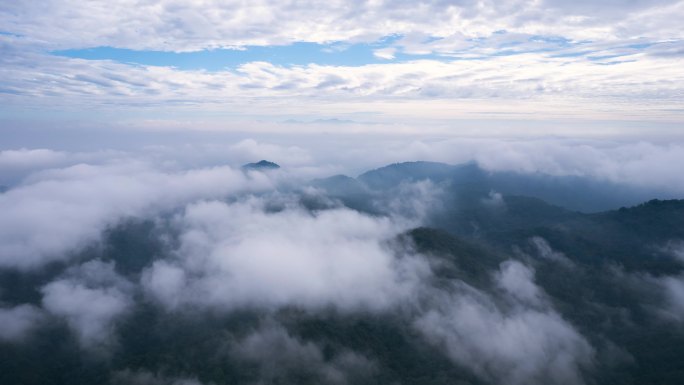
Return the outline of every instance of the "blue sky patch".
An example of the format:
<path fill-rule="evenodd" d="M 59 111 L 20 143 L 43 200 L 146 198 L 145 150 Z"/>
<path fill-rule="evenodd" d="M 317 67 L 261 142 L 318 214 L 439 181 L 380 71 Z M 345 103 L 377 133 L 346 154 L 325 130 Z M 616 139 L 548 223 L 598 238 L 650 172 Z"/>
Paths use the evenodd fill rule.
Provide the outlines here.
<path fill-rule="evenodd" d="M 591 60 L 596 60 L 622 56 L 624 54 L 607 54 L 602 56 L 595 50 L 577 50 L 578 47 L 591 43 L 587 41 L 574 42 L 563 37 L 535 35 L 507 41 L 499 41 L 500 36 L 507 35 L 507 31 L 498 31 L 487 37 L 480 37 L 468 39 L 472 46 L 453 52 L 443 52 L 424 54 L 408 54 L 402 51 L 402 35 L 390 35 L 371 43 L 346 44 L 340 41 L 326 44 L 301 42 L 280 46 L 247 46 L 242 49 L 217 49 L 188 52 L 178 52 L 124 49 L 104 46 L 91 48 L 50 51 L 53 55 L 91 60 L 108 60 L 131 64 L 172 67 L 182 70 L 197 70 L 218 71 L 236 68 L 243 64 L 251 62 L 266 62 L 285 67 L 313 64 L 333 66 L 357 66 L 395 62 L 404 62 L 424 59 L 445 61 L 483 59 L 490 57 L 515 55 L 529 53 L 548 53 L 550 57 L 569 57 L 586 56 Z M 376 56 L 373 51 L 385 48 L 393 48 L 392 58 Z M 633 49 L 645 49 L 650 44 L 635 44 L 626 47 Z M 424 40 L 426 45 L 443 39 L 439 37 L 431 37 Z M 493 49 L 493 52 L 482 53 L 483 48 Z"/>
<path fill-rule="evenodd" d="M 217 71 L 235 67 L 248 62 L 262 61 L 284 66 L 305 65 L 313 63 L 323 65 L 357 66 L 376 63 L 387 62 L 373 55 L 373 50 L 388 46 L 385 44 L 360 44 L 348 45 L 299 42 L 285 46 L 248 46 L 241 50 L 233 49 L 218 49 L 189 52 L 142 51 L 127 49 L 104 47 L 56 51 L 50 52 L 54 55 L 92 60 L 113 60 L 119 62 L 159 66 L 171 66 L 183 70 L 203 70 Z"/>

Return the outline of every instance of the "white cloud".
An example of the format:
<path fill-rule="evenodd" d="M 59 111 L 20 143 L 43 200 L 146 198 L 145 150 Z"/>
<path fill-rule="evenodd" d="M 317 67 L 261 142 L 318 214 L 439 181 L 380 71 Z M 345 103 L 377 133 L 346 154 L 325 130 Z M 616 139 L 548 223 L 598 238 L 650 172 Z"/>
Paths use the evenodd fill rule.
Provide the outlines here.
<path fill-rule="evenodd" d="M 60 164 L 64 162 L 67 156 L 64 152 L 49 150 L 51 149 L 27 149 L 23 148 L 18 150 L 8 150 L 0 151 L 0 167 L 3 169 L 11 167 L 34 168 L 40 167 L 44 168 L 51 165 Z"/>
<path fill-rule="evenodd" d="M 9 155 L 2 159 L 26 159 L 8 161 L 3 164 L 9 170 L 16 164 L 30 164 L 23 182 L 0 195 L 0 266 L 27 269 L 55 260 L 63 260 L 89 242 L 97 241 L 102 230 L 126 217 L 145 217 L 180 208 L 197 200 L 218 199 L 246 192 L 267 191 L 277 186 L 296 186 L 311 177 L 323 177 L 342 172 L 358 172 L 395 162 L 414 160 L 442 161 L 455 164 L 475 160 L 485 169 L 499 171 L 538 172 L 556 175 L 578 175 L 648 188 L 660 197 L 679 196 L 684 190 L 684 183 L 678 165 L 684 162 L 684 147 L 677 144 L 661 144 L 645 142 L 577 141 L 558 139 L 517 140 L 465 139 L 416 140 L 371 138 L 361 144 L 353 137 L 332 138 L 327 142 L 299 142 L 295 145 L 246 140 L 206 146 L 192 145 L 153 147 L 134 152 L 71 153 L 48 150 L 21 150 L 0 153 Z M 433 204 L 439 193 L 436 187 L 425 182 L 403 186 L 394 199 L 385 200 L 383 209 L 417 219 L 434 209 Z M 270 176 L 255 174 L 248 177 L 229 166 L 207 167 L 214 163 L 255 161 L 263 158 L 285 163 L 284 170 Z M 60 162 L 77 163 L 84 159 L 92 164 L 78 164 L 59 169 Z"/>
<path fill-rule="evenodd" d="M 530 53 L 526 54 L 469 60 L 441 61 L 427 60 L 399 63 L 373 64 L 356 67 L 311 65 L 287 67 L 265 62 L 244 63 L 234 71 L 182 71 L 167 67 L 135 66 L 104 61 L 90 61 L 33 54 L 20 54 L 11 61 L 4 59 L 3 70 L 6 76 L 2 87 L 14 90 L 18 94 L 59 105 L 75 101 L 98 105 L 105 102 L 126 106 L 142 103 L 151 106 L 157 103 L 210 106 L 216 104 L 243 105 L 249 109 L 251 103 L 236 98 L 261 98 L 259 103 L 276 102 L 262 99 L 266 97 L 318 97 L 339 102 L 349 99 L 386 100 L 398 97 L 414 99 L 534 99 L 545 96 L 543 109 L 553 107 L 559 116 L 570 111 L 562 110 L 562 101 L 589 107 L 582 99 L 598 100 L 607 105 L 637 101 L 660 100 L 665 103 L 675 101 L 681 90 L 678 80 L 683 76 L 668 58 L 640 57 L 636 60 L 607 66 L 576 57 L 551 58 Z M 14 100 L 20 97 L 6 94 L 5 99 Z M 334 84 L 329 82 L 330 76 L 338 79 Z M 280 101 L 286 108 L 292 108 L 291 104 Z"/>
<path fill-rule="evenodd" d="M 189 205 L 177 222 L 181 232 L 181 243 L 175 259 L 158 261 L 143 274 L 142 283 L 148 293 L 170 308 L 191 304 L 227 309 L 246 307 L 269 309 L 292 305 L 315 309 L 333 305 L 344 310 L 385 309 L 412 295 L 413 287 L 429 270 L 424 260 L 408 255 L 398 258 L 388 242 L 405 228 L 387 218 L 376 218 L 343 208 L 310 213 L 296 204 L 270 199 L 249 198 L 235 203 L 212 201 Z"/>
<path fill-rule="evenodd" d="M 389 139 L 372 143 L 365 147 L 350 148 L 350 153 L 363 160 L 367 169 L 369 164 L 378 167 L 397 162 L 420 160 L 436 161 L 457 164 L 475 161 L 486 170 L 497 171 L 511 171 L 523 173 L 541 173 L 553 175 L 574 175 L 627 184 L 680 195 L 684 190 L 684 178 L 680 178 L 678 165 L 684 162 L 684 146 L 679 143 L 662 143 L 643 140 L 625 141 L 598 139 L 528 138 L 503 139 L 478 138 L 446 138 L 434 139 Z M 312 153 L 315 159 L 323 158 L 316 153 Z M 346 153 L 338 148 L 339 153 Z"/>
<path fill-rule="evenodd" d="M 495 280 L 499 288 L 517 300 L 529 305 L 536 306 L 543 304 L 543 296 L 539 287 L 537 287 L 533 280 L 535 272 L 528 267 L 517 261 L 509 260 L 501 264 L 500 269 L 495 276 Z"/>
<path fill-rule="evenodd" d="M 37 5 L 30 2 L 10 2 L 0 5 L 0 42 L 0 96 L 10 124 L 32 126 L 52 122 L 50 111 L 62 123 L 72 124 L 71 115 L 87 126 L 224 130 L 292 130 L 272 123 L 287 115 L 321 118 L 364 110 L 374 112 L 373 123 L 391 123 L 390 127 L 359 125 L 344 130 L 421 133 L 426 129 L 459 134 L 478 132 L 483 119 L 548 123 L 540 132 L 563 130 L 596 133 L 596 126 L 587 128 L 585 121 L 603 123 L 600 133 L 625 134 L 624 122 L 657 125 L 675 135 L 682 119 L 681 96 L 684 79 L 677 62 L 684 36 L 679 25 L 684 1 L 579 2 L 513 0 L 506 2 L 482 1 L 442 1 L 304 2 L 296 4 L 270 1 L 244 2 L 204 1 L 200 4 L 174 0 L 106 2 L 99 1 L 51 0 Z M 401 53 L 431 55 L 422 60 L 355 66 L 329 65 L 280 66 L 275 63 L 250 62 L 222 71 L 182 71 L 174 68 L 123 64 L 115 61 L 70 59 L 46 54 L 53 49 L 109 46 L 139 50 L 191 51 L 248 45 L 273 46 L 297 42 L 336 43 L 338 47 L 367 42 L 376 57 L 392 60 Z M 532 132 L 527 124 L 516 130 L 502 123 L 504 133 Z M 331 128 L 317 125 L 298 129 L 320 132 Z M 386 35 L 398 38 L 390 43 L 377 43 Z M 410 120 L 425 123 L 421 129 L 406 123 Z M 478 127 L 469 127 L 468 119 L 480 119 Z M 467 122 L 454 128 L 454 120 Z M 174 117 L 168 117 L 172 105 Z"/>
<path fill-rule="evenodd" d="M 286 3 L 274 1 L 255 1 L 247 3 L 234 1 L 207 1 L 191 3 L 168 0 L 154 2 L 130 0 L 115 3 L 100 1 L 51 0 L 37 4 L 22 2 L 4 3 L 0 8 L 0 23 L 6 31 L 35 39 L 62 48 L 110 46 L 140 49 L 179 51 L 248 45 L 286 44 L 298 41 L 321 42 L 341 41 L 345 42 L 372 41 L 387 35 L 421 33 L 430 36 L 448 36 L 457 33 L 469 38 L 485 36 L 500 30 L 537 34 L 566 36 L 571 39 L 614 39 L 650 35 L 655 38 L 674 38 L 682 36 L 676 18 L 682 2 L 675 1 L 585 2 L 511 0 L 506 2 L 472 1 L 445 2 L 441 1 L 343 1 Z M 316 24 L 307 23 L 316 19 Z"/>
<path fill-rule="evenodd" d="M 566 257 L 564 253 L 554 250 L 544 238 L 537 236 L 530 238 L 530 242 L 536 249 L 537 253 L 541 258 L 557 262 L 562 265 L 569 267 L 573 267 L 574 265 L 572 261 Z"/>
<path fill-rule="evenodd" d="M 112 342 L 112 336 L 114 332 L 114 322 L 130 308 L 133 302 L 131 296 L 132 285 L 124 279 L 116 274 L 113 263 L 105 263 L 95 260 L 70 269 L 66 277 L 51 282 L 42 288 L 43 297 L 42 302 L 44 308 L 49 312 L 64 319 L 76 335 L 81 345 L 86 348 L 101 348 L 109 346 Z"/>
<path fill-rule="evenodd" d="M 374 56 L 375 56 L 382 59 L 391 60 L 395 58 L 396 50 L 396 48 L 389 47 L 389 48 L 378 49 L 373 51 Z"/>
<path fill-rule="evenodd" d="M 465 284 L 457 285 L 452 293 L 445 292 L 429 293 L 433 305 L 415 320 L 415 327 L 432 343 L 443 348 L 451 359 L 456 363 L 470 369 L 482 379 L 495 383 L 518 384 L 584 384 L 584 371 L 591 368 L 595 352 L 586 339 L 546 303 L 542 299 L 540 289 L 534 284 L 532 271 L 518 262 L 508 261 L 502 264 L 495 280 L 507 295 L 517 300 L 510 308 L 503 306 L 490 296 Z"/>
<path fill-rule="evenodd" d="M 109 159 L 125 155 L 115 151 L 105 151 L 86 153 L 81 153 L 62 151 L 44 148 L 38 148 L 32 149 L 22 148 L 16 150 L 10 149 L 4 150 L 0 150 L 0 184 L 5 183 L 10 185 L 19 183 L 25 177 L 34 172 L 52 168 L 60 168 L 86 162 L 92 164 L 99 164 Z"/>
<path fill-rule="evenodd" d="M 600 133 L 625 133 L 622 122 L 646 122 L 668 126 L 683 119 L 680 98 L 684 76 L 670 56 L 635 53 L 606 66 L 606 60 L 592 61 L 581 55 L 553 57 L 546 53 L 534 52 L 505 56 L 475 57 L 468 60 L 421 60 L 352 66 L 327 65 L 283 66 L 266 62 L 249 62 L 232 69 L 217 72 L 180 70 L 169 67 L 131 65 L 109 61 L 73 59 L 38 53 L 12 40 L 8 45 L 20 45 L 0 56 L 1 96 L 5 107 L 15 110 L 40 108 L 40 117 L 56 110 L 55 119 L 65 120 L 64 111 L 69 111 L 90 126 L 114 126 L 122 129 L 245 130 L 289 131 L 293 129 L 318 132 L 332 129 L 321 124 L 304 126 L 273 124 L 286 116 L 306 115 L 321 119 L 331 116 L 343 116 L 360 111 L 373 111 L 371 121 L 393 126 L 352 125 L 334 130 L 395 132 L 402 129 L 415 133 L 427 130 L 451 133 L 478 132 L 467 124 L 454 128 L 454 121 L 483 120 L 546 121 L 556 130 L 581 130 L 595 134 L 597 126 L 585 127 L 584 121 L 604 123 Z M 36 115 L 8 114 L 9 122 L 39 124 Z M 533 132 L 530 127 L 504 129 L 504 134 Z M 106 119 L 84 113 L 84 106 L 98 110 Z M 166 106 L 175 106 L 169 118 Z"/>
<path fill-rule="evenodd" d="M 101 231 L 127 217 L 146 217 L 153 214 L 175 209 L 182 204 L 200 199 L 219 198 L 243 191 L 256 191 L 271 187 L 272 183 L 266 176 L 257 174 L 247 177 L 241 171 L 225 167 L 219 167 L 169 173 L 160 171 L 143 163 L 125 161 L 103 166 L 79 165 L 36 173 L 22 185 L 0 195 L 0 210 L 4 213 L 0 219 L 0 266 L 25 269 L 40 266 L 50 261 L 68 259 L 70 254 L 86 244 L 97 240 Z"/>

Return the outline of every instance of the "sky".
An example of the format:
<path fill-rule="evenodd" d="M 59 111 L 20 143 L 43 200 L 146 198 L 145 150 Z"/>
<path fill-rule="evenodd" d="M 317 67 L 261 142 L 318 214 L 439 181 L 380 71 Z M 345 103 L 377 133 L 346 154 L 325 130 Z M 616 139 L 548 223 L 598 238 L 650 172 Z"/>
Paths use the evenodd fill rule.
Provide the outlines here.
<path fill-rule="evenodd" d="M 574 137 L 627 137 L 652 140 L 679 140 L 684 119 L 684 71 L 681 64 L 684 53 L 683 1 L 662 0 L 594 1 L 528 0 L 390 1 L 150 1 L 146 0 L 98 1 L 49 0 L 38 2 L 0 1 L 0 122 L 5 140 L 2 149 L 46 147 L 45 138 L 61 149 L 116 146 L 120 141 L 149 142 L 144 135 L 225 133 L 239 138 L 291 134 L 433 135 L 451 137 L 569 136 Z"/>

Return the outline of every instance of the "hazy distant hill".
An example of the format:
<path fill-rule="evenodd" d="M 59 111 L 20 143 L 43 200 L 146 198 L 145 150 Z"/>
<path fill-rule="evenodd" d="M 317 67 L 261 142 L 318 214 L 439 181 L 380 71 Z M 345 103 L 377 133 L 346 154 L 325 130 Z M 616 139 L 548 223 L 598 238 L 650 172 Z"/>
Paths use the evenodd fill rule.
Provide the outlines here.
<path fill-rule="evenodd" d="M 655 197 L 666 198 L 671 197 L 660 192 L 637 187 L 624 185 L 577 176 L 555 176 L 539 173 L 527 174 L 511 172 L 499 172 L 485 171 L 474 163 L 453 166 L 434 162 L 408 162 L 394 164 L 361 174 L 357 179 L 372 189 L 381 190 L 396 186 L 402 182 L 429 179 L 438 183 L 446 183 L 454 191 L 461 193 L 472 192 L 488 193 L 490 191 L 495 191 L 505 195 L 519 195 L 539 198 L 553 204 L 573 210 L 593 212 L 634 205 Z"/>

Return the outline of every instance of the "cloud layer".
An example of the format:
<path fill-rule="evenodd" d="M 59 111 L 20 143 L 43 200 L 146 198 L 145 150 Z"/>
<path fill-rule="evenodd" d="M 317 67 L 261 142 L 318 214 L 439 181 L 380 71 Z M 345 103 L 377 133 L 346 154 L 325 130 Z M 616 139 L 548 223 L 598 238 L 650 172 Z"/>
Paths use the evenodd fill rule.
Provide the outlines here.
<path fill-rule="evenodd" d="M 559 130 L 558 120 L 579 119 L 585 122 L 647 122 L 662 129 L 682 120 L 681 102 L 683 78 L 676 61 L 682 55 L 682 35 L 678 17 L 683 11 L 682 1 L 586 2 L 512 0 L 507 2 L 476 1 L 372 2 L 329 2 L 325 4 L 268 2 L 244 3 L 207 1 L 200 5 L 166 1 L 130 1 L 114 4 L 98 2 L 51 1 L 37 5 L 21 3 L 0 5 L 0 92 L 7 118 L 13 125 L 37 127 L 47 119 L 88 125 L 147 128 L 220 129 L 236 131 L 248 124 L 251 128 L 278 132 L 277 121 L 302 118 L 323 121 L 331 116 L 350 121 L 358 111 L 372 112 L 365 120 L 377 124 L 356 128 L 366 131 L 423 131 L 414 123 L 427 119 L 442 125 L 441 133 L 463 132 L 463 126 L 454 126 L 453 120 L 488 119 L 511 121 L 541 120 Z M 360 45 L 384 62 L 356 66 L 316 64 L 315 59 L 304 65 L 252 60 L 219 71 L 179 70 L 172 61 L 164 66 L 139 65 L 115 56 L 110 60 L 85 60 L 52 55 L 53 50 L 104 47 L 146 51 L 200 51 L 286 45 L 305 42 L 319 43 L 317 54 L 344 51 Z M 525 133 L 528 129 L 501 124 L 507 132 Z M 174 119 L 168 119 L 168 106 L 174 106 Z M 85 105 L 99 113 L 82 111 Z M 38 116 L 29 113 L 39 108 Z"/>
<path fill-rule="evenodd" d="M 28 268 L 40 265 L 47 261 L 63 259 L 79 247 L 96 240 L 102 230 L 124 218 L 141 216 L 172 209 L 183 202 L 202 198 L 219 197 L 245 189 L 269 187 L 270 182 L 257 175 L 250 180 L 243 172 L 226 167 L 190 171 L 177 174 L 160 172 L 141 164 L 125 162 L 109 166 L 95 166 L 80 164 L 61 169 L 48 170 L 34 175 L 31 182 L 0 195 L 0 205 L 6 213 L 0 221 L 2 245 L 0 249 L 0 263 L 2 267 Z"/>
<path fill-rule="evenodd" d="M 190 4 L 173 0 L 149 2 L 132 0 L 115 4 L 99 1 L 84 3 L 77 1 L 49 1 L 41 5 L 22 3 L 6 3 L 0 9 L 0 22 L 7 31 L 65 47 L 83 47 L 108 46 L 160 50 L 196 50 L 209 48 L 283 44 L 299 41 L 319 42 L 342 41 L 372 41 L 384 36 L 396 34 L 406 35 L 482 37 L 501 30 L 541 35 L 559 35 L 574 39 L 594 39 L 598 38 L 627 39 L 646 35 L 661 39 L 682 37 L 675 15 L 681 8 L 681 2 L 672 0 L 592 3 L 588 1 L 574 2 L 548 0 L 536 2 L 517 0 L 504 2 L 484 1 L 439 1 L 401 2 L 334 1 L 323 4 L 316 2 L 287 2 L 259 1 L 250 3 L 215 1 Z M 643 23 L 644 15 L 649 17 L 649 23 Z M 306 23 L 310 20 L 317 20 L 316 24 Z"/>

